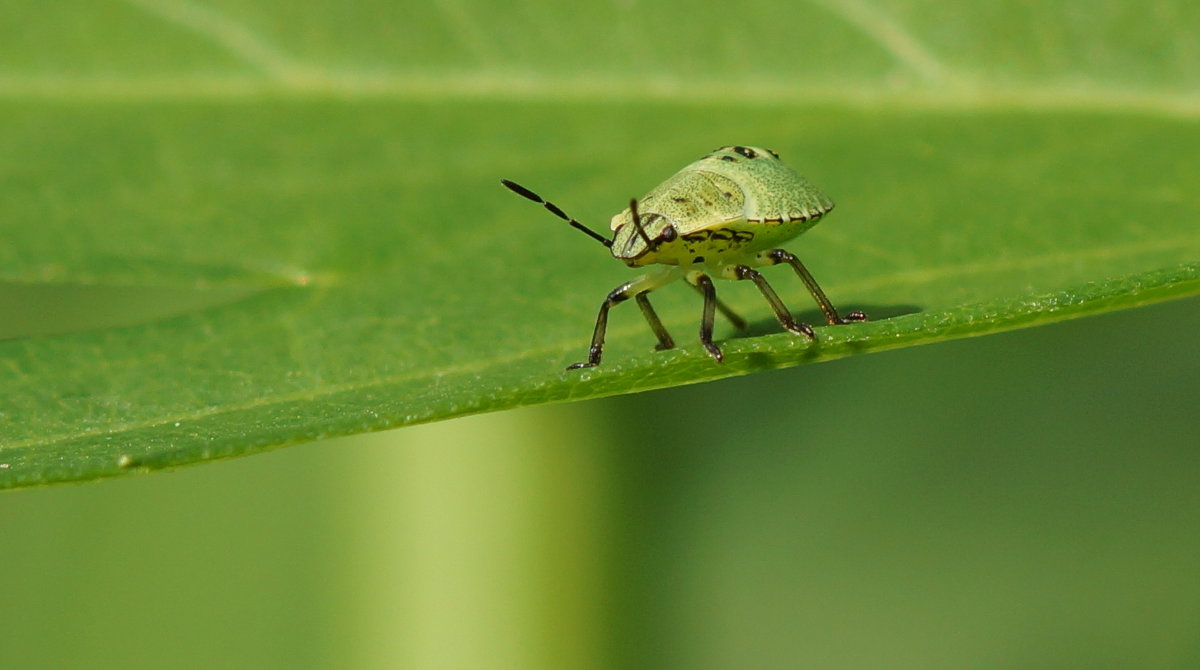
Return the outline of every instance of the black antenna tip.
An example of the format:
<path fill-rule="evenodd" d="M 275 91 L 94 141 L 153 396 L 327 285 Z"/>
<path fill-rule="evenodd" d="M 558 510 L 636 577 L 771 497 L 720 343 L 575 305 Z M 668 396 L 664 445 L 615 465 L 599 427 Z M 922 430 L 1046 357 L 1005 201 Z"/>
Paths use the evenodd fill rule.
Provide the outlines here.
<path fill-rule="evenodd" d="M 500 182 L 506 187 L 512 191 L 526 198 L 539 203 L 543 202 L 542 198 L 528 189 L 516 183 L 506 179 L 501 179 Z"/>

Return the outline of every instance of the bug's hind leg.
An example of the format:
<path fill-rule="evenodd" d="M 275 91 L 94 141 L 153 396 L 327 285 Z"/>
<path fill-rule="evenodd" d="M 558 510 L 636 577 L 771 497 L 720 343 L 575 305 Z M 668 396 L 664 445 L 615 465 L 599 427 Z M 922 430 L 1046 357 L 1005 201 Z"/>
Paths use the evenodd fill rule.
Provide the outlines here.
<path fill-rule="evenodd" d="M 809 325 L 796 321 L 789 310 L 766 280 L 762 274 L 746 265 L 738 265 L 733 267 L 734 278 L 741 280 L 749 280 L 755 283 L 772 308 L 779 322 L 785 329 L 794 334 L 807 336 L 811 340 L 815 340 L 815 334 Z"/>
<path fill-rule="evenodd" d="M 589 350 L 587 361 L 570 365 L 566 370 L 594 367 L 598 365 L 601 359 L 607 326 L 608 312 L 613 306 L 632 298 L 636 299 L 644 315 L 659 341 L 660 348 L 671 348 L 674 344 L 669 334 L 650 305 L 645 294 L 679 277 L 680 271 L 676 268 L 664 268 L 625 283 L 610 292 L 602 304 L 598 314 Z"/>
<path fill-rule="evenodd" d="M 775 249 L 763 253 L 758 256 L 758 260 L 763 264 L 773 264 L 786 263 L 791 265 L 812 295 L 830 325 L 838 325 L 853 322 L 867 321 L 866 315 L 859 311 L 850 312 L 841 318 L 838 313 L 812 275 L 796 256 L 783 249 Z"/>
<path fill-rule="evenodd" d="M 723 362 L 723 352 L 713 341 L 713 333 L 716 310 L 719 302 L 716 296 L 715 287 L 710 277 L 700 272 L 689 273 L 687 279 L 692 285 L 698 288 L 704 297 L 704 303 L 699 338 L 707 353 L 718 363 Z"/>

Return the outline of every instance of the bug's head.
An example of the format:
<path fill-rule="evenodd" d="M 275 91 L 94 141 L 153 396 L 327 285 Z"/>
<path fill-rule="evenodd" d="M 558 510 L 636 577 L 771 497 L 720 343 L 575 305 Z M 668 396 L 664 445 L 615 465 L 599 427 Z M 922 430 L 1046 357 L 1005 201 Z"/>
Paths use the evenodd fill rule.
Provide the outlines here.
<path fill-rule="evenodd" d="M 640 213 L 637 200 L 632 200 L 629 207 L 613 217 L 612 226 L 614 233 L 611 249 L 613 256 L 623 261 L 630 267 L 636 267 L 661 263 L 660 254 L 669 253 L 673 242 L 680 238 L 678 232 L 667 218 L 657 213 Z"/>

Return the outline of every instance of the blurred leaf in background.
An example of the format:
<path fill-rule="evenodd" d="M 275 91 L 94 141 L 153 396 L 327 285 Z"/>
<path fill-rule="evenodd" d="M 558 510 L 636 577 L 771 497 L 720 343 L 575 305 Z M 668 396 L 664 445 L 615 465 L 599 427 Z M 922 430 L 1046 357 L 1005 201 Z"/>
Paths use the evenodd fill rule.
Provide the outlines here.
<path fill-rule="evenodd" d="M 13 2 L 0 23 L 0 306 L 0 486 L 79 480 L 238 455 L 294 442 L 482 411 L 667 386 L 1097 313 L 1197 293 L 1200 9 L 1191 3 L 742 2 L 736 7 L 637 2 L 494 5 L 478 3 Z M 1200 659 L 1198 598 L 1197 303 L 1190 299 L 1057 326 L 592 403 L 530 409 L 320 445 L 168 476 L 7 494 L 0 505 L 0 619 L 3 667 L 963 667 L 1194 667 Z M 605 368 L 575 377 L 560 370 L 582 352 L 599 299 L 631 273 L 563 225 L 501 190 L 498 177 L 519 178 L 594 226 L 705 150 L 731 141 L 770 145 L 837 200 L 837 213 L 792 245 L 838 303 L 888 318 L 823 334 L 817 349 L 774 331 L 752 287 L 721 285 L 722 296 L 756 319 L 756 338 L 727 340 L 728 365 L 716 368 L 682 333 L 694 331 L 699 306 L 690 290 L 665 290 L 657 306 L 683 350 L 656 355 L 636 309 L 615 312 Z M 806 309 L 803 287 L 780 280 L 788 304 Z"/>

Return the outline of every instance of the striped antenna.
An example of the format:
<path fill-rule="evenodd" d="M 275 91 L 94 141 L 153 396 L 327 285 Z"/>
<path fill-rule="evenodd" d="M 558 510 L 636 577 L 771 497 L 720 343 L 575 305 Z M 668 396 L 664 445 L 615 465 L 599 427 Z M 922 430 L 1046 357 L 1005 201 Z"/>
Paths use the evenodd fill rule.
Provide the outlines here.
<path fill-rule="evenodd" d="M 613 242 L 568 215 L 555 205 L 528 189 L 510 180 L 500 179 L 502 185 L 517 194 L 532 201 L 543 205 L 546 209 L 572 226 L 588 235 L 610 249 Z"/>

